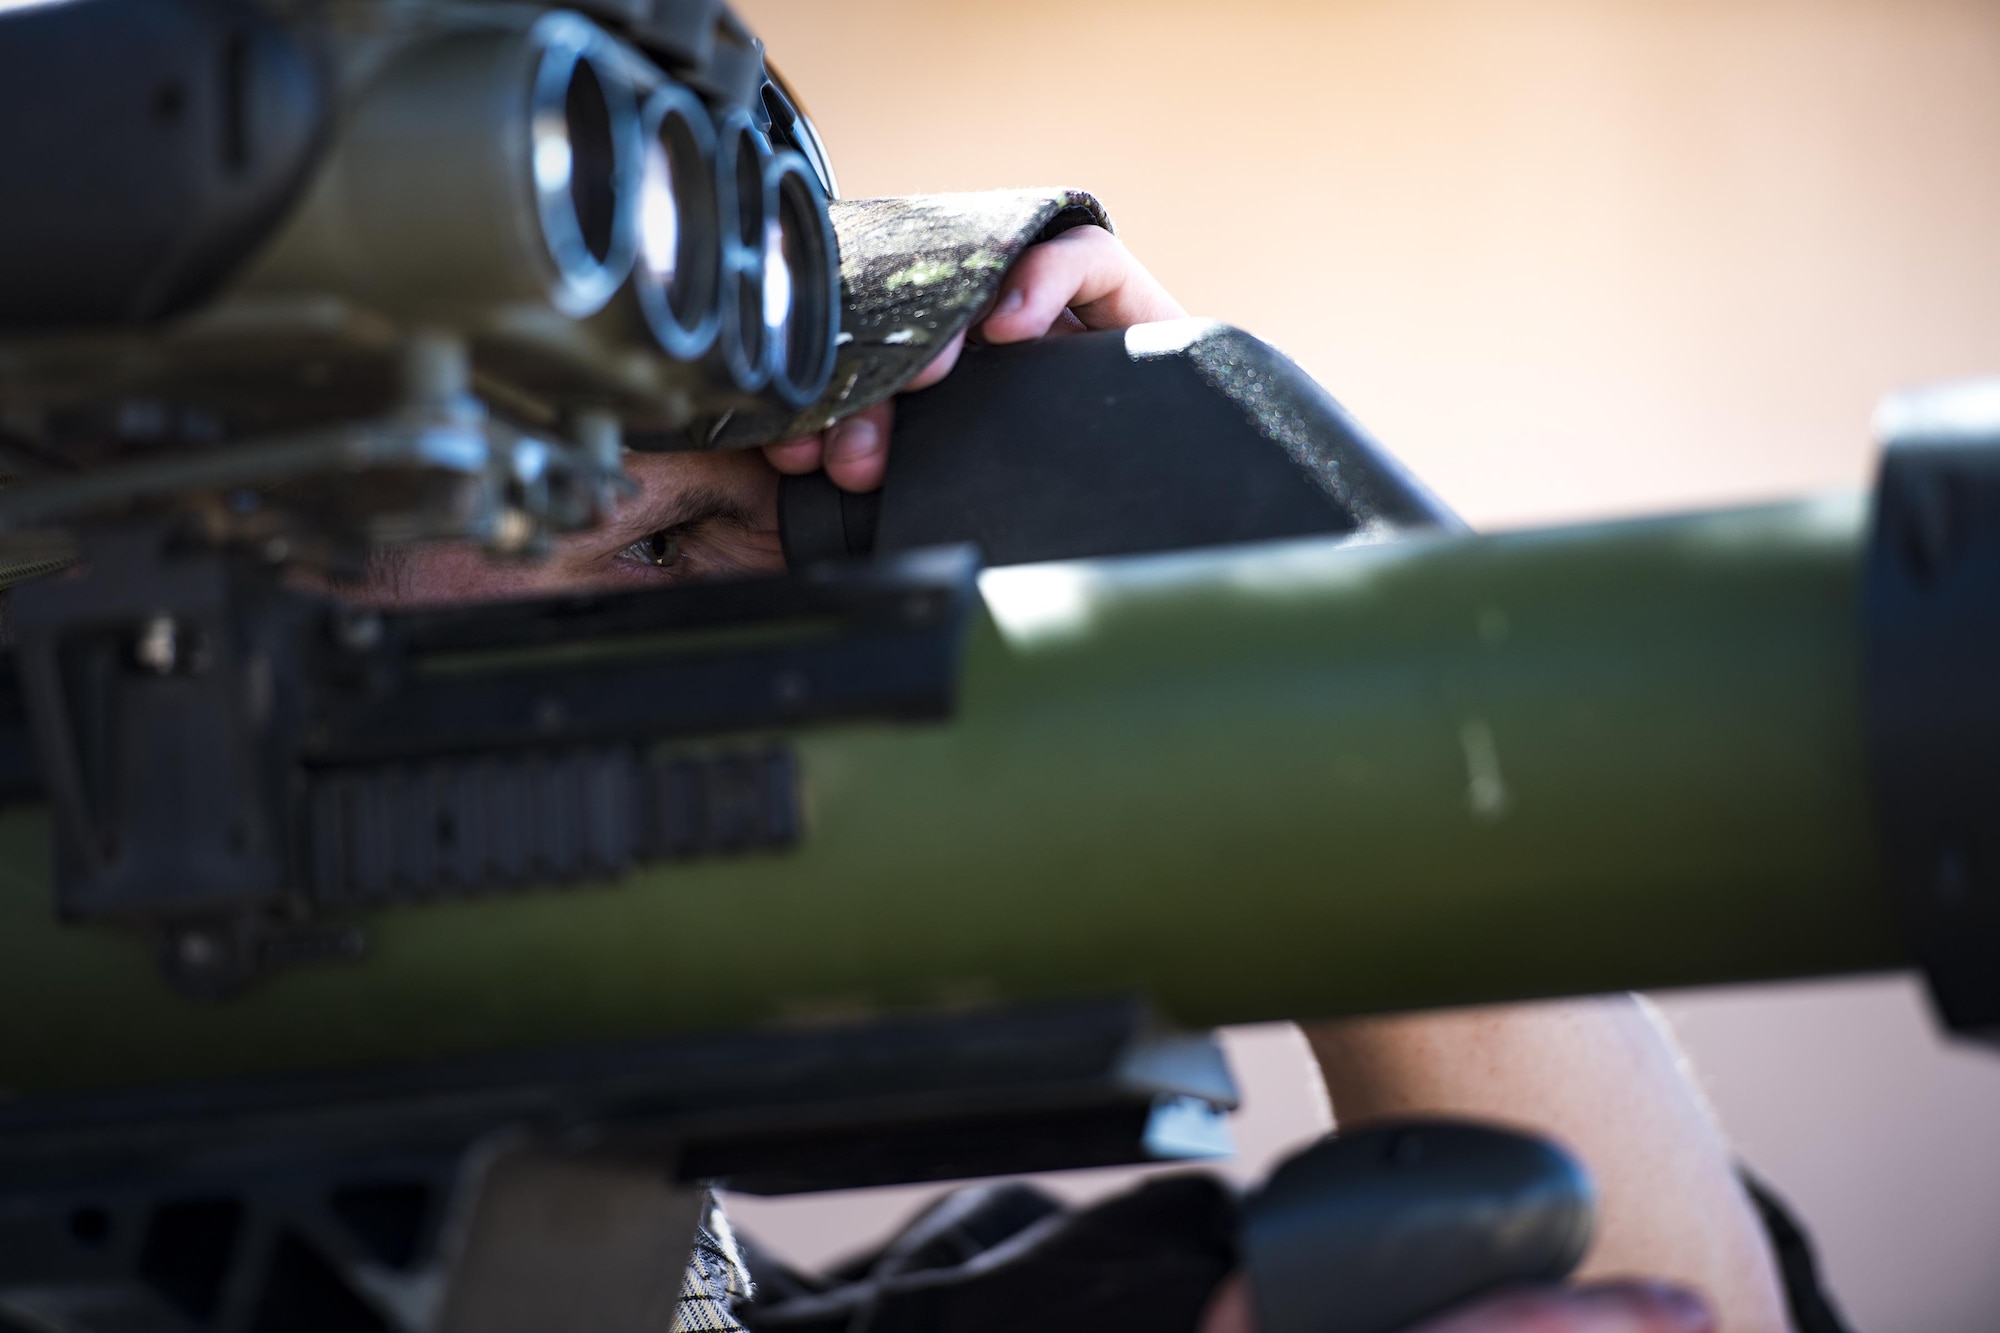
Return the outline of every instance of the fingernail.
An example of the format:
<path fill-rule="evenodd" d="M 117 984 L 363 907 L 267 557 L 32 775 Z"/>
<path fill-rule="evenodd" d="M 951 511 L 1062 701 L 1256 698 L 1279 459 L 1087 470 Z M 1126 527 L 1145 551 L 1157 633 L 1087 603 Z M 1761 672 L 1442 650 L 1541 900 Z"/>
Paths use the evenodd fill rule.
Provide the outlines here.
<path fill-rule="evenodd" d="M 829 437 L 826 450 L 829 461 L 851 462 L 872 454 L 880 448 L 880 431 L 872 420 L 865 417 L 855 417 L 843 422 L 834 428 Z"/>
<path fill-rule="evenodd" d="M 1015 287 L 1007 290 L 1001 297 L 993 313 L 997 315 L 1003 315 L 1010 314 L 1022 308 L 1025 303 L 1025 293 L 1021 288 Z"/>
<path fill-rule="evenodd" d="M 1638 1288 L 1644 1299 L 1660 1317 L 1689 1333 L 1706 1333 L 1714 1328 L 1714 1319 L 1706 1303 L 1694 1293 L 1666 1282 L 1649 1282 L 1638 1283 Z"/>

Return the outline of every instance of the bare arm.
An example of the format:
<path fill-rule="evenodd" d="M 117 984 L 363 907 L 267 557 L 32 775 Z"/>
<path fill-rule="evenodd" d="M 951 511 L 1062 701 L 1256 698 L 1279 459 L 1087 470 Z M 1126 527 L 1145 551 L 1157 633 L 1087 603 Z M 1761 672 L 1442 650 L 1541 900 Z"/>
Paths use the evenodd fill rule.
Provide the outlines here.
<path fill-rule="evenodd" d="M 1352 1125 L 1386 1117 L 1428 1113 L 1465 1115 L 1543 1132 L 1571 1147 L 1591 1169 L 1600 1187 L 1599 1234 L 1579 1274 L 1583 1277 L 1664 1277 L 1704 1293 L 1726 1333 L 1780 1333 L 1788 1327 L 1773 1257 L 1718 1130 L 1684 1071 L 1672 1038 L 1650 1008 L 1630 995 L 1587 1000 L 1324 1023 L 1304 1028 L 1327 1082 L 1337 1122 Z"/>

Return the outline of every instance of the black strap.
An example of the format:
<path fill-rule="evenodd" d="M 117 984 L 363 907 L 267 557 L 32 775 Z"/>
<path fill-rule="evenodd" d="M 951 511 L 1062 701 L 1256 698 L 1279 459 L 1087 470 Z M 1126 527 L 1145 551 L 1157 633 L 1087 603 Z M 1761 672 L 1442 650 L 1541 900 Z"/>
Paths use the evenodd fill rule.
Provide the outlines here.
<path fill-rule="evenodd" d="M 1739 1175 L 1768 1234 L 1777 1260 L 1794 1333 L 1853 1333 L 1853 1329 L 1822 1284 L 1812 1239 L 1781 1198 L 1746 1168 L 1739 1167 Z"/>

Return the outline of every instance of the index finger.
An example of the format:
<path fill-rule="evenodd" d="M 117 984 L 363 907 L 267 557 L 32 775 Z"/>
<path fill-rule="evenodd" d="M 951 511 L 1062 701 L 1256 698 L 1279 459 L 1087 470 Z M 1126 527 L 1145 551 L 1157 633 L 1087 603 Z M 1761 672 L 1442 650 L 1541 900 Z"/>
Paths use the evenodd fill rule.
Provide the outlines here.
<path fill-rule="evenodd" d="M 1186 316 L 1186 312 L 1112 234 L 1099 227 L 1083 225 L 1028 250 L 1004 280 L 992 312 L 979 327 L 987 343 L 1007 343 L 1036 339 L 1049 333 L 1066 309 L 1073 312 L 1086 329 L 1107 329 Z"/>

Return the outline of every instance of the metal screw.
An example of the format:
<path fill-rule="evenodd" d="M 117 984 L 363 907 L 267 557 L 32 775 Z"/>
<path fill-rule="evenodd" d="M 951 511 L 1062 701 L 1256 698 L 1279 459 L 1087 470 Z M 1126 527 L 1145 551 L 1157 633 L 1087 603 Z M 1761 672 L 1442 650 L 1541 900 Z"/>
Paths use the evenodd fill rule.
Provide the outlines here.
<path fill-rule="evenodd" d="M 176 942 L 175 949 L 178 961 L 190 971 L 201 972 L 210 970 L 221 962 L 223 955 L 222 945 L 212 934 L 198 930 L 190 930 L 181 934 Z"/>
<path fill-rule="evenodd" d="M 177 628 L 171 617 L 162 615 L 150 618 L 143 624 L 135 649 L 135 657 L 140 665 L 160 675 L 170 674 L 176 666 L 179 656 Z"/>
<path fill-rule="evenodd" d="M 336 623 L 336 632 L 342 645 L 352 651 L 363 652 L 374 648 L 382 641 L 384 627 L 382 618 L 374 612 L 358 611 L 341 616 Z"/>
<path fill-rule="evenodd" d="M 528 550 L 537 536 L 538 526 L 535 518 L 523 508 L 510 506 L 503 509 L 494 517 L 488 542 L 490 549 L 499 554 L 518 554 Z"/>

